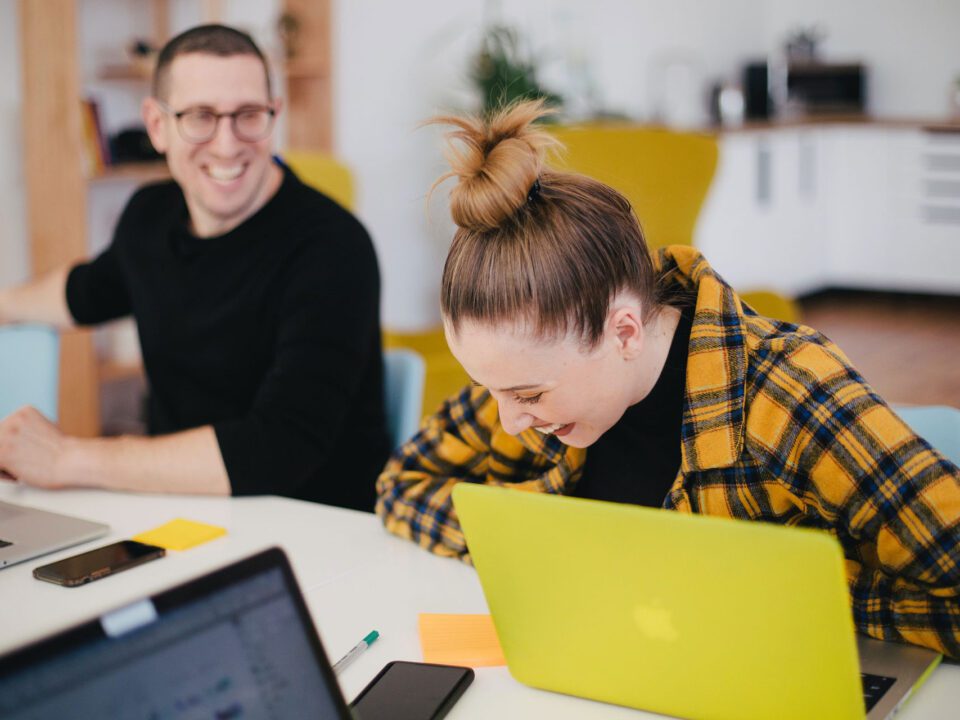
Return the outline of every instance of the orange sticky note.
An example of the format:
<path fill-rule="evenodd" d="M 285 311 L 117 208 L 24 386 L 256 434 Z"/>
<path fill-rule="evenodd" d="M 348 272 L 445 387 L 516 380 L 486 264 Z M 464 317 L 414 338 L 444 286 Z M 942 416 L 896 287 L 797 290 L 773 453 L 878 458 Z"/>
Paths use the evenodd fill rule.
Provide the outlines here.
<path fill-rule="evenodd" d="M 132 539 L 141 542 L 162 547 L 168 550 L 182 551 L 204 543 L 226 534 L 226 528 L 195 521 L 178 518 L 148 531 L 136 535 Z"/>
<path fill-rule="evenodd" d="M 477 667 L 507 665 L 490 615 L 470 614 L 425 614 L 419 614 L 419 631 L 424 662 Z"/>

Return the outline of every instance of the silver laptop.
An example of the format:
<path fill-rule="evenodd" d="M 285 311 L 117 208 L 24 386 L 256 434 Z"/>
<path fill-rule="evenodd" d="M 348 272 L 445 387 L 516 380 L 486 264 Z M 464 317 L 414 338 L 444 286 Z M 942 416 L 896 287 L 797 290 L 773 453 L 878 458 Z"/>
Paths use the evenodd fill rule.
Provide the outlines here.
<path fill-rule="evenodd" d="M 892 717 L 938 666 L 943 656 L 933 651 L 913 645 L 880 641 L 858 634 L 857 642 L 865 704 L 867 708 L 867 720 L 886 720 Z"/>
<path fill-rule="evenodd" d="M 110 530 L 108 525 L 15 504 L 0 502 L 0 568 L 24 561 L 103 536 Z"/>

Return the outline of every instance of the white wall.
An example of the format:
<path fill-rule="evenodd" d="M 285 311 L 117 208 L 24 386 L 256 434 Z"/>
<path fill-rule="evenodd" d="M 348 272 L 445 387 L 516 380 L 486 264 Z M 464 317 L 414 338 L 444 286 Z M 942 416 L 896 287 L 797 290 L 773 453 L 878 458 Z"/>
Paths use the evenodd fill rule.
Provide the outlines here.
<path fill-rule="evenodd" d="M 560 87 L 576 86 L 577 68 L 585 66 L 588 77 L 605 109 L 623 112 L 638 120 L 656 120 L 662 113 L 665 98 L 664 76 L 683 67 L 697 87 L 691 87 L 692 100 L 701 113 L 698 122 L 706 122 L 704 89 L 712 79 L 735 74 L 745 56 L 759 54 L 763 47 L 758 0 L 725 0 L 719 3 L 702 0 L 594 0 L 588 3 L 577 0 L 525 0 L 503 3 L 500 15 L 507 23 L 520 29 L 528 39 L 546 71 L 544 81 Z"/>
<path fill-rule="evenodd" d="M 880 116 L 913 118 L 942 117 L 949 112 L 949 85 L 960 78 L 960 2 L 953 0 L 768 0 L 764 6 L 763 34 L 768 48 L 773 49 L 795 28 L 820 24 L 827 33 L 822 45 L 825 60 L 863 60 L 868 66 L 868 103 L 870 111 Z"/>
<path fill-rule="evenodd" d="M 377 244 L 383 280 L 383 317 L 385 326 L 401 329 L 417 329 L 437 320 L 438 281 L 452 227 L 441 211 L 428 223 L 425 212 L 425 195 L 431 184 L 442 172 L 437 129 L 417 129 L 418 124 L 435 112 L 462 103 L 466 97 L 456 89 L 462 85 L 462 61 L 475 41 L 481 3 L 422 0 L 412 3 L 384 3 L 377 0 L 350 0 L 336 4 L 335 31 L 335 125 L 337 150 L 356 175 L 358 212 Z"/>
<path fill-rule="evenodd" d="M 29 274 L 28 246 L 26 240 L 26 211 L 25 204 L 20 114 L 21 108 L 21 90 L 19 40 L 19 16 L 16 3 L 11 0 L 0 0 L 0 287 L 24 280 Z"/>

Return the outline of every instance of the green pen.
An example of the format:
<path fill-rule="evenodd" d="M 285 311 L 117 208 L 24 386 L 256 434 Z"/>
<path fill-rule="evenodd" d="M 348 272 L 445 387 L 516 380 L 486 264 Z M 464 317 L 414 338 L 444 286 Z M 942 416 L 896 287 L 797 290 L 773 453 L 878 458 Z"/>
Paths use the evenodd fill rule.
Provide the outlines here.
<path fill-rule="evenodd" d="M 348 666 L 365 650 L 375 641 L 379 638 L 379 631 L 373 630 L 367 635 L 355 646 L 332 666 L 335 674 L 339 674 Z"/>

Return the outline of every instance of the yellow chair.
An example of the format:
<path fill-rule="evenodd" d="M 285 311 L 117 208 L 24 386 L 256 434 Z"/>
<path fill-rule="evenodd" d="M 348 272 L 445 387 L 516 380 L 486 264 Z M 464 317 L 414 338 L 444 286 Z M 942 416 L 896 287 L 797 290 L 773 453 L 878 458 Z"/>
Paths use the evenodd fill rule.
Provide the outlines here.
<path fill-rule="evenodd" d="M 618 190 L 629 200 L 640 221 L 650 248 L 657 248 L 667 245 L 692 245 L 696 221 L 712 181 L 718 161 L 718 147 L 715 135 L 615 124 L 586 124 L 581 126 L 559 127 L 550 130 L 567 148 L 554 162 L 558 166 L 588 175 Z M 799 322 L 800 313 L 795 302 L 771 290 L 740 293 L 747 303 L 763 315 L 790 322 Z"/>
<path fill-rule="evenodd" d="M 574 170 L 594 178 L 620 191 L 630 202 L 641 222 L 648 243 L 652 249 L 668 245 L 692 245 L 694 225 L 716 169 L 718 150 L 716 139 L 711 135 L 696 133 L 683 133 L 660 129 L 620 125 L 584 125 L 556 128 L 552 132 L 567 148 L 554 163 L 559 167 Z"/>
<path fill-rule="evenodd" d="M 352 174 L 348 168 L 330 155 L 315 151 L 300 151 L 288 150 L 283 155 L 284 161 L 304 183 L 324 193 L 348 210 L 354 210 L 355 196 Z"/>

